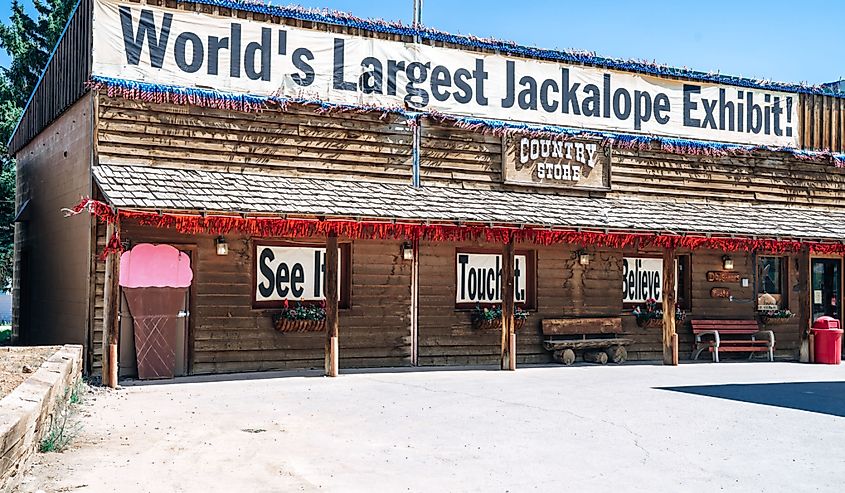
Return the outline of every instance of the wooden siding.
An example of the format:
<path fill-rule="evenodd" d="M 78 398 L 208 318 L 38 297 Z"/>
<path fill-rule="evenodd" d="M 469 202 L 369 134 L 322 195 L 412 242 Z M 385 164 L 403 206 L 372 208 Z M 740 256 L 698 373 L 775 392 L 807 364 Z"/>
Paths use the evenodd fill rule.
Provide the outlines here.
<path fill-rule="evenodd" d="M 671 154 L 654 150 L 614 150 L 612 160 L 612 194 L 657 198 L 661 197 L 692 200 L 711 199 L 749 203 L 790 204 L 836 207 L 845 206 L 845 196 L 841 193 L 845 186 L 845 169 L 825 164 L 797 160 L 784 154 L 760 151 L 749 157 L 718 157 Z"/>
<path fill-rule="evenodd" d="M 98 257 L 106 246 L 106 225 L 97 220 L 96 229 L 96 249 L 92 253 L 93 286 L 91 292 L 94 294 L 90 312 L 89 331 L 90 336 L 89 345 L 92 349 L 87 359 L 91 373 L 99 375 L 102 368 L 104 319 L 105 267 L 105 262 Z"/>
<path fill-rule="evenodd" d="M 835 152 L 845 152 L 845 98 L 830 96 L 801 94 L 799 100 L 799 119 L 801 123 L 799 135 L 800 147 L 804 149 L 829 150 Z"/>
<path fill-rule="evenodd" d="M 251 247 L 248 239 L 230 237 L 230 255 L 222 258 L 214 254 L 212 236 L 188 237 L 167 231 L 129 225 L 123 236 L 135 242 L 144 241 L 199 245 L 195 266 L 195 307 L 192 374 L 296 368 L 320 368 L 323 362 L 324 334 L 277 334 L 270 325 L 270 310 L 251 309 Z M 661 329 L 639 328 L 629 309 L 621 304 L 622 257 L 659 255 L 657 251 L 601 249 L 588 251 L 593 259 L 587 267 L 577 263 L 575 245 L 543 246 L 523 245 L 519 247 L 537 252 L 537 305 L 517 335 L 519 364 L 551 362 L 550 354 L 543 347 L 540 325 L 543 318 L 598 316 L 622 316 L 623 336 L 635 340 L 628 348 L 631 360 L 657 360 L 662 356 Z M 354 241 L 352 249 L 352 308 L 340 311 L 341 367 L 386 366 L 406 366 L 410 364 L 410 263 L 400 260 L 400 246 L 398 242 Z M 501 334 L 497 331 L 478 331 L 471 327 L 469 310 L 455 308 L 455 252 L 457 248 L 479 248 L 499 252 L 500 245 L 481 243 L 446 243 L 422 242 L 420 256 L 419 325 L 419 362 L 420 366 L 498 364 Z M 690 254 L 691 302 L 685 322 L 678 326 L 681 359 L 688 359 L 694 341 L 688 320 L 708 318 L 725 319 L 755 319 L 754 255 L 734 253 L 735 270 L 751 282 L 745 289 L 738 283 L 718 283 L 706 281 L 706 271 L 721 270 L 723 251 L 698 249 Z M 778 357 L 797 358 L 801 335 L 796 321 L 768 328 L 776 333 Z M 788 307 L 797 313 L 797 256 L 788 261 Z M 96 318 L 101 328 L 102 268 L 98 268 L 97 307 Z M 729 287 L 734 300 L 709 297 L 712 287 Z M 99 368 L 101 331 L 94 334 L 94 368 Z"/>
<path fill-rule="evenodd" d="M 541 320 L 545 318 L 600 316 L 621 316 L 623 323 L 623 336 L 635 340 L 628 348 L 630 360 L 656 360 L 662 357 L 662 329 L 639 328 L 629 308 L 623 308 L 621 291 L 622 281 L 622 257 L 660 255 L 657 251 L 590 250 L 592 260 L 588 266 L 581 266 L 576 259 L 577 246 L 538 246 L 524 245 L 518 248 L 534 249 L 537 254 L 537 307 L 531 313 L 523 328 L 517 332 L 518 360 L 521 364 L 551 362 L 550 354 L 542 346 Z M 419 365 L 498 364 L 501 332 L 476 330 L 471 327 L 469 310 L 455 309 L 455 248 L 489 248 L 491 252 L 500 252 L 500 245 L 477 243 L 454 244 L 423 242 L 420 255 Z M 691 282 L 692 298 L 686 321 L 678 326 L 681 359 L 688 359 L 692 348 L 693 337 L 688 321 L 695 318 L 756 319 L 752 255 L 734 254 L 737 271 L 751 282 L 748 287 L 707 282 L 706 271 L 720 270 L 723 252 L 714 250 L 699 250 L 691 253 Z M 801 337 L 796 323 L 774 326 L 777 342 L 776 356 L 796 359 Z M 735 301 L 710 298 L 710 289 L 716 286 L 730 287 Z M 796 264 L 793 257 L 790 261 L 790 287 L 797 282 Z M 797 313 L 797 296 L 790 296 L 789 307 Z"/>
<path fill-rule="evenodd" d="M 502 137 L 475 131 L 463 130 L 453 126 L 434 124 L 424 121 L 421 125 L 420 173 L 422 185 L 449 186 L 460 186 L 478 188 L 502 188 Z"/>
<path fill-rule="evenodd" d="M 610 195 L 643 198 L 665 197 L 675 199 L 740 201 L 745 203 L 786 204 L 800 204 L 824 207 L 845 207 L 845 169 L 821 163 L 802 161 L 782 153 L 759 151 L 753 156 L 696 156 L 666 153 L 656 148 L 649 150 L 613 149 Z M 525 191 L 535 193 L 596 194 L 575 189 L 564 191 L 502 184 L 501 137 L 424 120 L 421 143 L 421 185 Z"/>
<path fill-rule="evenodd" d="M 185 236 L 169 230 L 162 230 L 123 223 L 123 239 L 134 243 L 147 242 L 197 246 L 197 255 L 193 262 L 195 303 L 190 373 L 198 374 L 285 369 L 319 368 L 323 366 L 325 333 L 278 333 L 273 329 L 271 319 L 272 310 L 251 309 L 253 288 L 251 242 L 247 238 L 227 235 L 231 253 L 226 256 L 215 255 L 214 237 L 210 235 Z M 400 242 L 358 240 L 352 243 L 352 287 L 351 308 L 340 310 L 340 368 L 410 365 L 410 285 L 411 263 L 401 260 Z M 98 368 L 102 349 L 95 344 L 95 364 Z M 97 287 L 98 307 L 102 304 L 102 280 Z M 101 340 L 102 321 L 99 321 L 100 335 L 93 338 Z M 323 238 L 315 238 L 312 242 L 321 242 Z"/>
<path fill-rule="evenodd" d="M 87 91 L 86 84 L 91 73 L 92 51 L 92 14 L 93 0 L 81 0 L 69 21 L 64 34 L 57 46 L 19 121 L 18 126 L 9 143 L 9 154 L 15 154 L 80 98 Z"/>
<path fill-rule="evenodd" d="M 388 116 L 340 113 L 329 115 L 318 114 L 311 108 L 301 108 L 283 112 L 270 110 L 255 114 L 164 104 L 152 104 L 101 97 L 99 107 L 98 155 L 100 163 L 175 167 L 186 166 L 234 171 L 253 171 L 260 170 L 281 171 L 292 176 L 344 179 L 366 179 L 389 182 L 411 183 L 411 131 L 404 121 L 392 115 Z"/>

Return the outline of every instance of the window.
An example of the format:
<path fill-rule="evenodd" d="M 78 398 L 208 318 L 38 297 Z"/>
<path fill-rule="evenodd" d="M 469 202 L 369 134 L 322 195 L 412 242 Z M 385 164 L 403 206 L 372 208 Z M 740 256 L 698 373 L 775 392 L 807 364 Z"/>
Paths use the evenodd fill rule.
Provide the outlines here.
<path fill-rule="evenodd" d="M 325 246 L 284 243 L 254 244 L 253 292 L 253 308 L 272 308 L 282 306 L 284 300 L 317 303 L 325 299 L 324 289 L 326 268 L 325 261 Z M 351 267 L 350 244 L 340 244 L 338 261 L 339 303 L 340 308 L 348 308 L 350 303 Z"/>
<path fill-rule="evenodd" d="M 758 310 L 774 309 L 775 304 L 777 309 L 786 306 L 787 302 L 786 296 L 787 276 L 786 271 L 788 264 L 787 258 L 781 257 L 758 257 L 758 284 L 757 288 L 758 296 Z"/>
<path fill-rule="evenodd" d="M 486 305 L 500 304 L 502 300 L 501 291 L 502 255 L 489 251 L 456 250 L 455 300 L 457 308 L 469 308 L 478 304 Z M 535 274 L 536 270 L 535 261 L 535 255 L 533 251 L 516 251 L 514 257 L 514 299 L 517 304 L 525 308 L 533 308 L 535 304 Z"/>
<path fill-rule="evenodd" d="M 622 285 L 623 305 L 628 307 L 644 303 L 647 299 L 654 299 L 662 302 L 663 276 L 663 260 L 659 257 L 623 257 L 623 280 Z M 691 286 L 690 255 L 678 255 L 675 260 L 676 268 L 676 301 L 678 306 L 683 309 L 689 309 L 691 304 Z"/>

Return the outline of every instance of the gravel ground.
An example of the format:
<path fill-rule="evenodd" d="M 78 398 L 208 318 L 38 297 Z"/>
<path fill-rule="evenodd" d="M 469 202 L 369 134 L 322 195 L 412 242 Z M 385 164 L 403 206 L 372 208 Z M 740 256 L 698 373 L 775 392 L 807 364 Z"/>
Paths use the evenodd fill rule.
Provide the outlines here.
<path fill-rule="evenodd" d="M 66 453 L 40 455 L 22 490 L 93 492 L 282 492 L 293 491 L 388 492 L 408 491 L 441 492 L 603 491 L 765 492 L 842 491 L 841 470 L 845 453 L 845 366 L 755 362 L 684 364 L 676 368 L 653 365 L 529 367 L 510 372 L 471 369 L 346 372 L 334 380 L 312 373 L 258 374 L 182 379 L 97 392 L 82 405 L 80 436 Z"/>
<path fill-rule="evenodd" d="M 36 346 L 28 347 L 11 346 L 7 347 L 0 347 L 0 399 L 8 394 L 34 372 L 38 369 L 43 362 L 52 354 L 60 348 L 60 346 Z M 25 371 L 25 367 L 31 370 L 30 372 Z"/>

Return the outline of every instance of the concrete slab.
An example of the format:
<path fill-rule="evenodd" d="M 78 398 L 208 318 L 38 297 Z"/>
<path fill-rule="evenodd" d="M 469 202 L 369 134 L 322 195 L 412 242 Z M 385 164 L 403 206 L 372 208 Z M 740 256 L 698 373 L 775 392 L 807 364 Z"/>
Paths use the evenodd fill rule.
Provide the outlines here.
<path fill-rule="evenodd" d="M 312 372 L 181 379 L 169 384 L 133 385 L 114 392 L 102 392 L 86 404 L 82 434 L 69 452 L 43 455 L 26 482 L 24 491 L 227 491 L 570 491 L 584 488 L 618 491 L 832 491 L 842 489 L 840 470 L 845 463 L 845 366 L 804 365 L 793 363 L 691 363 L 676 368 L 647 365 L 551 367 L 531 367 L 508 373 L 481 369 L 430 371 L 358 371 L 330 380 Z"/>

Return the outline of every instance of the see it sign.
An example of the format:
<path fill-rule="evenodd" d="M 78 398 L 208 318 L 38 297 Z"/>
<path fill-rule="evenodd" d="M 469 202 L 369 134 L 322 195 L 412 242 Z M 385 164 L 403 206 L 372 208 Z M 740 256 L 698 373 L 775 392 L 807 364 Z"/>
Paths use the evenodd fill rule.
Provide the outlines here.
<path fill-rule="evenodd" d="M 310 302 L 317 302 L 325 299 L 326 254 L 325 247 L 290 245 L 255 244 L 254 280 L 254 306 L 261 307 L 280 306 L 284 300 Z M 338 276 L 340 299 L 340 306 L 348 305 L 349 264 L 350 258 L 348 245 L 341 245 L 338 260 Z"/>

